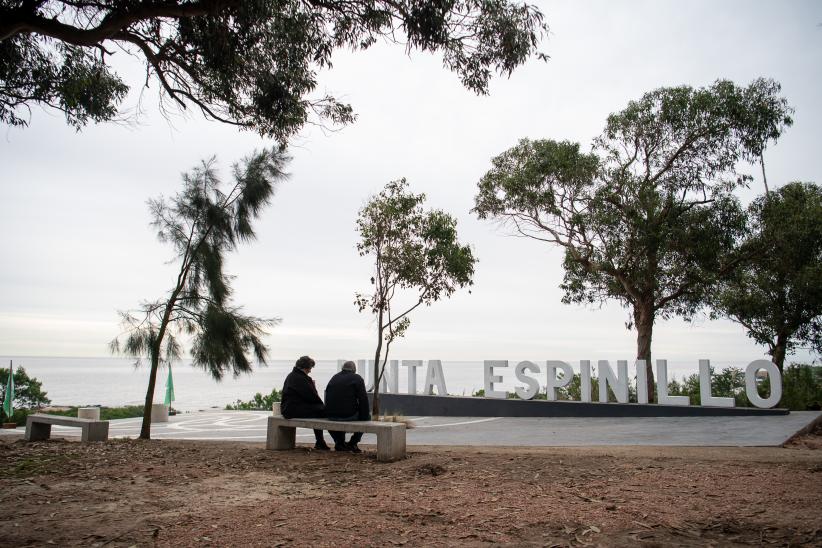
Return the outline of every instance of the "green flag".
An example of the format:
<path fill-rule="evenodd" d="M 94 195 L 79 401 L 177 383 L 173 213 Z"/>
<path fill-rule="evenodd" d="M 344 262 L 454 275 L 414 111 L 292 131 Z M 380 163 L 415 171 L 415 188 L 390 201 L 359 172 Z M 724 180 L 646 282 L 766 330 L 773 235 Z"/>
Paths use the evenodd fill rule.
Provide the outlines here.
<path fill-rule="evenodd" d="M 166 385 L 166 390 L 164 404 L 170 407 L 171 402 L 175 400 L 174 389 L 171 365 L 169 364 L 168 370 L 168 375 Z"/>
<path fill-rule="evenodd" d="M 11 361 L 10 363 L 8 380 L 5 393 L 5 398 L 3 404 L 3 409 L 7 417 L 11 418 L 14 412 L 13 408 L 14 392 L 13 369 Z"/>

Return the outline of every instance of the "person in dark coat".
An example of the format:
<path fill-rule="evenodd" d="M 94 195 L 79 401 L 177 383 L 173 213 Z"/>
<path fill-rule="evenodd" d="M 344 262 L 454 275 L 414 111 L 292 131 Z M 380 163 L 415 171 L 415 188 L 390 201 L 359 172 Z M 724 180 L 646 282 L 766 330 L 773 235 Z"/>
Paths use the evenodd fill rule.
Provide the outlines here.
<path fill-rule="evenodd" d="M 308 356 L 302 356 L 296 362 L 295 366 L 286 378 L 283 386 L 281 400 L 281 412 L 284 418 L 288 419 L 295 418 L 326 418 L 326 412 L 322 400 L 319 396 L 313 379 L 308 375 L 316 362 Z M 322 450 L 330 450 L 323 438 L 323 431 L 315 428 L 315 449 Z"/>
<path fill-rule="evenodd" d="M 327 416 L 330 420 L 349 421 L 366 421 L 371 419 L 368 399 L 363 378 L 356 373 L 356 365 L 351 361 L 347 361 L 342 365 L 342 370 L 332 377 L 328 383 L 325 392 L 325 408 Z M 363 435 L 361 432 L 352 434 L 351 438 L 346 444 L 345 433 L 328 430 L 335 442 L 335 451 L 349 451 L 360 453 L 358 445 Z"/>

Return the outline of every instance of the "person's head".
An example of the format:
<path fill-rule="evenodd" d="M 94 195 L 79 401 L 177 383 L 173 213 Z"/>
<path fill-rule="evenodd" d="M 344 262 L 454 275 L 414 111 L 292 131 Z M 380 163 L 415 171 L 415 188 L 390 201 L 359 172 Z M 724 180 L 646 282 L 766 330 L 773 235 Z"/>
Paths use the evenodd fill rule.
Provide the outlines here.
<path fill-rule="evenodd" d="M 352 372 L 356 372 L 356 366 L 354 362 L 352 361 L 346 361 L 342 366 L 342 371 Z"/>
<path fill-rule="evenodd" d="M 306 372 L 310 372 L 310 371 L 315 365 L 315 360 L 314 360 L 308 356 L 301 356 L 296 362 L 295 366 L 300 369 Z"/>

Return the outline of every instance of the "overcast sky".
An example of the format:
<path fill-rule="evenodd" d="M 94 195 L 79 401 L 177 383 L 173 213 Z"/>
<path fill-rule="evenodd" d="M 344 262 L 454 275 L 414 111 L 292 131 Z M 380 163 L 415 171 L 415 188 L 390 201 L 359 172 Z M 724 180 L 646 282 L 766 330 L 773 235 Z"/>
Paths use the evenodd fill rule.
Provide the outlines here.
<path fill-rule="evenodd" d="M 636 334 L 625 329 L 628 312 L 614 303 L 598 308 L 561 305 L 562 252 L 539 242 L 509 237 L 503 228 L 470 215 L 478 179 L 490 168 L 490 159 L 525 137 L 575 140 L 587 147 L 602 128 L 606 117 L 653 88 L 684 84 L 703 87 L 722 77 L 744 85 L 760 75 L 778 80 L 795 111 L 795 123 L 765 155 L 771 188 L 796 180 L 822 182 L 821 143 L 822 2 L 753 1 L 538 2 L 552 31 L 540 48 L 552 58 L 546 63 L 531 61 L 508 78 L 494 79 L 488 96 L 474 96 L 433 56 L 413 52 L 409 58 L 401 46 L 379 45 L 363 53 L 338 52 L 333 69 L 321 74 L 319 92 L 328 91 L 355 106 L 358 122 L 331 134 L 308 126 L 292 144 L 289 176 L 257 224 L 258 240 L 231 257 L 226 267 L 235 276 L 236 299 L 249 313 L 283 318 L 267 339 L 274 358 L 290 359 L 305 353 L 323 359 L 372 357 L 375 343 L 375 322 L 352 305 L 354 292 L 369 290 L 370 262 L 356 253 L 355 216 L 366 200 L 390 180 L 406 176 L 414 191 L 427 193 L 429 206 L 446 209 L 458 218 L 461 239 L 473 245 L 479 261 L 471 295 L 465 290 L 414 315 L 408 336 L 393 347 L 393 357 L 404 359 L 476 360 L 481 359 L 633 359 Z M 173 282 L 172 250 L 157 241 L 150 227 L 146 199 L 178 191 L 181 173 L 214 154 L 227 178 L 232 162 L 271 142 L 195 116 L 168 121 L 157 113 L 154 89 L 141 90 L 142 70 L 121 53 L 118 69 L 133 87 L 126 106 L 144 111 L 137 125 L 102 124 L 74 132 L 59 113 L 33 109 L 30 128 L 1 128 L 0 153 L 0 356 L 106 356 L 108 341 L 119 332 L 116 312 L 164 295 Z M 763 355 L 736 324 L 702 318 L 691 324 L 678 320 L 656 322 L 653 356 L 672 360 L 746 363 Z M 739 195 L 746 202 L 763 190 L 758 169 L 743 167 L 755 176 L 751 189 Z"/>

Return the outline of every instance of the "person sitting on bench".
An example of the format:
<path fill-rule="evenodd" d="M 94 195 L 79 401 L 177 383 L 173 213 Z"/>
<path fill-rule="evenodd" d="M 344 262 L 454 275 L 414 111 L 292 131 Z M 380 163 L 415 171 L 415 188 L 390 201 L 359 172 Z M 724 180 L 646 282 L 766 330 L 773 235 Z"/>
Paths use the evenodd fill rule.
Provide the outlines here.
<path fill-rule="evenodd" d="M 327 416 L 330 420 L 347 421 L 370 421 L 369 403 L 363 378 L 356 373 L 356 364 L 352 361 L 346 361 L 339 372 L 330 379 L 325 390 L 326 412 Z M 357 445 L 364 435 L 360 432 L 352 434 L 350 439 L 346 444 L 345 437 L 345 432 L 328 430 L 335 442 L 335 451 L 342 451 L 361 452 Z"/>
<path fill-rule="evenodd" d="M 296 362 L 295 366 L 286 378 L 282 389 L 281 410 L 283 417 L 287 419 L 296 418 L 326 418 L 326 412 L 322 400 L 319 396 L 313 379 L 308 375 L 315 364 L 315 360 L 307 356 L 302 356 Z M 323 438 L 323 430 L 314 428 L 315 442 L 315 450 L 330 450 Z"/>

